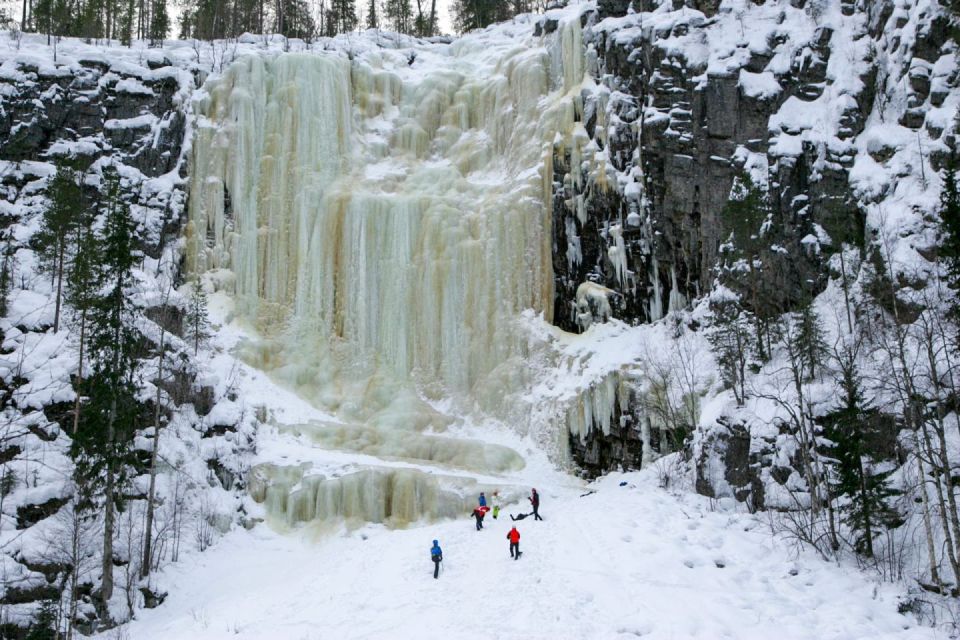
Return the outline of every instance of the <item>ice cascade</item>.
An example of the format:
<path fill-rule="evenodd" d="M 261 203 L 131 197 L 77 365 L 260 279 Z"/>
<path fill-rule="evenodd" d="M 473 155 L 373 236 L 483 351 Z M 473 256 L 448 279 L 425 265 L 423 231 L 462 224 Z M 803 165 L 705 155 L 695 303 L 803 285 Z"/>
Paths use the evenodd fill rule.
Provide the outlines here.
<path fill-rule="evenodd" d="M 378 522 L 394 526 L 463 514 L 487 481 L 509 493 L 511 475 L 524 467 L 524 458 L 508 447 L 439 434 L 453 421 L 427 401 L 449 397 L 469 411 L 499 415 L 528 375 L 531 338 L 520 317 L 531 311 L 551 319 L 553 288 L 551 229 L 553 156 L 568 153 L 579 157 L 586 140 L 580 95 L 586 71 L 579 17 L 569 17 L 553 35 L 539 37 L 523 22 L 473 34 L 449 44 L 404 40 L 405 49 L 382 48 L 370 33 L 356 41 L 337 39 L 324 51 L 249 56 L 233 62 L 221 76 L 210 79 L 193 105 L 197 116 L 192 151 L 190 216 L 186 235 L 188 270 L 232 295 L 235 315 L 253 336 L 239 349 L 240 356 L 337 418 L 327 423 L 278 425 L 277 437 L 296 440 L 298 454 L 262 457 L 248 479 L 250 494 L 276 526 L 289 527 L 312 521 Z"/>
<path fill-rule="evenodd" d="M 345 376 L 368 379 L 380 373 L 438 383 L 451 392 L 468 392 L 495 367 L 523 353 L 524 341 L 512 325 L 522 309 L 551 314 L 550 165 L 555 139 L 565 140 L 574 129 L 572 102 L 585 73 L 578 20 L 548 41 L 528 35 L 525 47 L 468 37 L 448 45 L 421 44 L 424 69 L 409 63 L 408 52 L 370 49 L 351 59 L 339 52 L 252 56 L 234 62 L 195 105 L 199 116 L 194 144 L 188 255 L 192 271 L 229 273 L 238 312 L 250 320 L 271 343 L 259 364 L 281 372 L 312 399 L 325 399 Z"/>

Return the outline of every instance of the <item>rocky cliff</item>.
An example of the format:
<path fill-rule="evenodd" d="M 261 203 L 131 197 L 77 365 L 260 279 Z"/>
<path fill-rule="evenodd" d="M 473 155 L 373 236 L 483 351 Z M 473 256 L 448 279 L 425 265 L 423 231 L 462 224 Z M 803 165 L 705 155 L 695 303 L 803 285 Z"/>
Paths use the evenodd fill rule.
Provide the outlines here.
<path fill-rule="evenodd" d="M 45 189 L 59 162 L 84 172 L 82 195 L 92 207 L 101 198 L 99 177 L 104 165 L 114 165 L 120 173 L 122 193 L 136 223 L 137 289 L 134 304 L 144 311 L 137 328 L 143 348 L 139 363 L 140 417 L 135 444 L 135 476 L 123 498 L 122 528 L 114 550 L 118 603 L 125 601 L 128 607 L 155 606 L 163 597 L 137 578 L 141 564 L 135 538 L 146 508 L 147 477 L 156 435 L 155 415 L 161 419 L 160 460 L 173 483 L 161 479 L 157 492 L 155 561 L 158 565 L 178 555 L 179 539 L 197 522 L 207 522 L 208 531 L 230 525 L 235 507 L 229 499 L 243 473 L 251 439 L 236 432 L 244 430 L 226 382 L 211 375 L 195 360 L 192 347 L 184 341 L 184 301 L 176 288 L 182 283 L 178 253 L 185 203 L 190 99 L 198 84 L 187 63 L 173 64 L 163 53 L 151 50 L 105 49 L 74 41 L 59 43 L 56 55 L 35 36 L 25 36 L 22 51 L 16 41 L 6 43 L 0 66 L 0 205 L 5 261 L 11 276 L 7 316 L 0 321 L 0 541 L 0 609 L 0 637 L 22 637 L 42 602 L 58 601 L 75 574 L 80 599 L 75 628 L 87 633 L 127 618 L 123 605 L 106 612 L 96 602 L 99 522 L 77 511 L 70 451 L 78 355 L 76 318 L 65 308 L 58 333 L 53 330 L 53 286 L 48 272 L 41 271 L 33 240 L 46 204 Z M 63 541 L 78 536 L 74 553 Z M 158 352 L 165 351 L 161 374 Z"/>
<path fill-rule="evenodd" d="M 950 147 L 957 97 L 956 47 L 945 10 L 934 2 L 850 1 L 734 2 L 675 2 L 658 5 L 606 1 L 581 16 L 588 66 L 596 85 L 581 91 L 581 156 L 554 155 L 554 219 L 555 323 L 572 332 L 612 316 L 630 324 L 654 321 L 708 294 L 716 284 L 719 252 L 735 222 L 722 215 L 736 177 L 747 174 L 766 189 L 771 204 L 760 258 L 764 308 L 756 313 L 782 313 L 821 293 L 840 270 L 839 249 L 857 249 L 844 277 L 856 279 L 858 267 L 881 236 L 896 235 L 900 261 L 893 267 L 905 285 L 901 309 L 909 307 L 911 294 L 926 286 L 918 267 L 933 255 L 936 175 Z M 615 433 L 571 437 L 573 456 L 590 470 L 637 466 L 643 455 L 622 443 L 639 441 L 644 412 L 634 398 Z M 777 446 L 754 437 L 755 469 L 776 452 Z M 536 27 L 542 33 L 557 28 L 548 14 Z M 732 484 L 749 488 L 752 480 L 741 478 Z M 699 489 L 710 494 L 710 482 L 702 479 Z M 728 470 L 746 465 L 744 461 L 729 463 Z M 737 441 L 739 431 L 720 439 Z"/>

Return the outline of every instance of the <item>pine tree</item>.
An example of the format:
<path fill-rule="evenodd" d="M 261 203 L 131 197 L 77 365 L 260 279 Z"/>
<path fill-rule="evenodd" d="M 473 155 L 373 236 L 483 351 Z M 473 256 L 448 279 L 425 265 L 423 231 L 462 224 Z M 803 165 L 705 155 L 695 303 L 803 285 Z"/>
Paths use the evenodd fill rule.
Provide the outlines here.
<path fill-rule="evenodd" d="M 153 0 L 149 27 L 148 32 L 151 47 L 162 47 L 165 40 L 168 34 L 170 26 L 166 0 Z"/>
<path fill-rule="evenodd" d="M 68 257 L 67 252 L 69 235 L 74 227 L 80 223 L 82 215 L 82 192 L 78 183 L 76 172 L 60 161 L 55 175 L 50 182 L 47 189 L 48 204 L 44 211 L 41 228 L 33 239 L 34 248 L 39 252 L 42 266 L 50 271 L 55 290 L 55 302 L 54 331 L 58 331 L 61 311 L 63 283 Z"/>
<path fill-rule="evenodd" d="M 380 30 L 380 22 L 377 7 L 377 0 L 370 0 L 367 7 L 366 26 L 369 29 Z"/>
<path fill-rule="evenodd" d="M 889 505 L 889 499 L 899 493 L 890 485 L 890 476 L 894 468 L 887 471 L 877 471 L 874 463 L 865 453 L 865 440 L 866 430 L 872 411 L 867 405 L 863 395 L 862 384 L 855 358 L 851 353 L 841 354 L 839 365 L 840 379 L 836 381 L 843 393 L 842 407 L 825 418 L 825 435 L 833 444 L 833 456 L 836 461 L 836 478 L 833 483 L 832 495 L 846 497 L 848 501 L 841 508 L 845 522 L 855 534 L 854 547 L 857 552 L 871 558 L 874 554 L 873 540 L 881 528 L 893 528 L 902 523 L 901 516 Z"/>
<path fill-rule="evenodd" d="M 185 317 L 185 336 L 193 346 L 195 356 L 197 355 L 200 345 L 210 337 L 208 314 L 208 304 L 207 295 L 198 279 L 193 282 L 193 288 Z"/>

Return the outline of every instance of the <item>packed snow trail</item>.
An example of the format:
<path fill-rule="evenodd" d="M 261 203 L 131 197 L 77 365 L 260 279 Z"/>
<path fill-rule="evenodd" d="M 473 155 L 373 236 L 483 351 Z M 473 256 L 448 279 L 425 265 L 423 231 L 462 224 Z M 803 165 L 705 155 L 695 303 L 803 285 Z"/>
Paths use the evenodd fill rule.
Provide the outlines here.
<path fill-rule="evenodd" d="M 302 536 L 277 534 L 264 525 L 231 533 L 209 551 L 167 568 L 159 580 L 171 594 L 160 608 L 142 611 L 128 629 L 129 637 L 144 640 L 196 639 L 307 640 L 362 638 L 495 638 L 499 639 L 622 638 L 852 639 L 935 638 L 936 633 L 897 613 L 899 589 L 890 585 L 874 585 L 856 570 L 825 563 L 810 553 L 799 554 L 769 533 L 764 517 L 728 511 L 695 494 L 674 496 L 658 488 L 654 471 L 608 476 L 594 486 L 597 492 L 580 498 L 584 490 L 575 486 L 541 486 L 543 522 L 519 521 L 521 560 L 510 558 L 506 536 L 512 524 L 508 514 L 529 510 L 529 504 L 506 504 L 499 521 L 487 516 L 484 529 L 477 533 L 471 516 L 399 531 L 373 525 L 311 541 Z M 429 549 L 435 537 L 444 549 L 444 567 L 439 579 L 433 580 Z"/>

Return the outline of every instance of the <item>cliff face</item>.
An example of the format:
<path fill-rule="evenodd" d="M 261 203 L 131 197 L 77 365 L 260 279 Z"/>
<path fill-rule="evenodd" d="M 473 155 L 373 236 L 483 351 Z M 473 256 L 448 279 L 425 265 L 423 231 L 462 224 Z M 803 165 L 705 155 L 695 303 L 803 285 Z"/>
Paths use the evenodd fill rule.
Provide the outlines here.
<path fill-rule="evenodd" d="M 58 65 L 42 59 L 33 60 L 27 55 L 6 62 L 0 75 L 0 93 L 3 97 L 0 113 L 0 137 L 5 141 L 3 159 L 9 161 L 34 160 L 68 154 L 87 158 L 91 162 L 101 156 L 111 156 L 152 179 L 177 168 L 185 138 L 185 101 L 193 84 L 192 77 L 156 52 L 142 66 L 126 63 L 113 64 L 101 55 L 80 56 Z"/>
<path fill-rule="evenodd" d="M 582 89 L 583 158 L 555 157 L 554 216 L 555 323 L 575 332 L 611 316 L 632 324 L 651 322 L 709 292 L 715 284 L 717 259 L 734 223 L 722 214 L 736 177 L 745 173 L 766 187 L 771 207 L 760 256 L 760 284 L 767 313 L 789 311 L 801 301 L 821 293 L 840 268 L 836 258 L 841 245 L 856 249 L 862 259 L 881 235 L 894 234 L 903 253 L 893 269 L 919 292 L 915 265 L 926 261 L 934 244 L 931 222 L 939 171 L 952 141 L 950 129 L 957 100 L 955 50 L 945 12 L 936 2 L 848 2 L 686 3 L 678 1 L 657 6 L 609 1 L 582 16 L 588 64 L 596 85 Z M 636 465 L 636 454 L 586 461 L 582 441 L 573 440 L 574 457 L 591 469 Z M 548 15 L 537 27 L 544 32 L 554 28 Z M 635 438 L 642 417 L 630 418 Z M 855 278 L 857 266 L 847 265 L 847 275 Z"/>
<path fill-rule="evenodd" d="M 190 98 L 197 85 L 187 63 L 173 63 L 161 51 L 95 47 L 71 40 L 59 44 L 56 58 L 39 36 L 24 36 L 23 49 L 10 42 L 0 58 L 0 224 L 3 230 L 4 262 L 11 276 L 7 315 L 0 319 L 0 536 L 3 540 L 0 637 L 23 637 L 41 601 L 57 601 L 68 586 L 74 562 L 59 544 L 66 531 L 79 531 L 83 563 L 77 574 L 79 601 L 76 628 L 85 634 L 123 620 L 123 607 L 105 612 L 98 604 L 99 577 L 92 568 L 100 554 L 98 520 L 78 517 L 70 451 L 78 354 L 78 318 L 65 306 L 58 331 L 54 331 L 54 289 L 49 273 L 41 269 L 33 241 L 46 205 L 45 188 L 60 160 L 84 172 L 83 196 L 91 207 L 100 201 L 100 170 L 110 163 L 121 176 L 121 191 L 135 221 L 136 287 L 132 302 L 144 311 L 136 326 L 142 347 L 138 364 L 140 403 L 133 468 L 137 477 L 123 497 L 128 533 L 119 532 L 114 553 L 118 598 L 134 606 L 155 606 L 164 596 L 137 586 L 139 559 L 133 521 L 143 520 L 156 414 L 161 418 L 160 456 L 185 480 L 169 485 L 160 480 L 155 518 L 156 563 L 170 559 L 170 546 L 157 531 L 179 518 L 194 519 L 187 502 L 224 500 L 226 514 L 205 507 L 200 519 L 230 524 L 235 507 L 230 498 L 244 473 L 250 437 L 238 435 L 241 417 L 223 383 L 199 365 L 191 345 L 184 341 L 184 301 L 176 291 L 180 281 L 177 246 L 186 199 L 185 181 Z M 159 349 L 166 353 L 160 374 Z"/>

